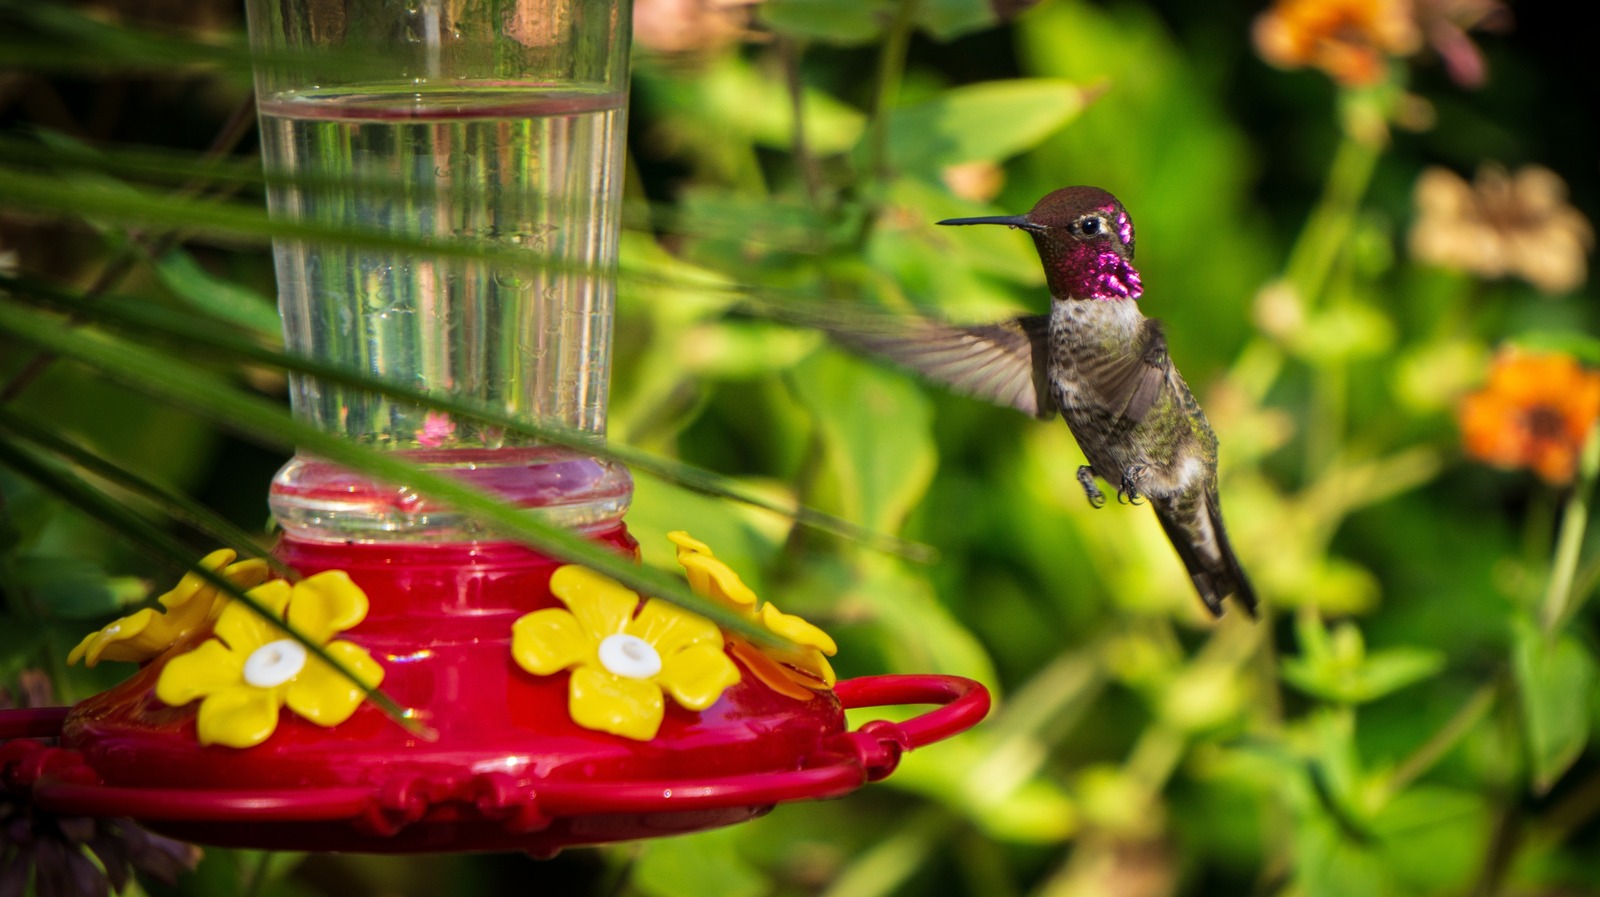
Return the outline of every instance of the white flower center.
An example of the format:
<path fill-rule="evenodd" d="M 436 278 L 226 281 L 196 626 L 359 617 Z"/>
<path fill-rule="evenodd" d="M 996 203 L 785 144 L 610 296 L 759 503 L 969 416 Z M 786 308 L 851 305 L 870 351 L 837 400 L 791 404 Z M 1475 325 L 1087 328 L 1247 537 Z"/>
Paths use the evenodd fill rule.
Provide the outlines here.
<path fill-rule="evenodd" d="M 243 678 L 250 685 L 261 688 L 270 688 L 278 686 L 290 680 L 304 668 L 308 657 L 306 649 L 298 642 L 292 639 L 282 639 L 267 644 L 253 651 L 246 660 L 243 669 Z"/>
<path fill-rule="evenodd" d="M 662 659 L 654 647 L 639 637 L 626 634 L 616 634 L 607 637 L 600 642 L 598 649 L 599 662 L 610 672 L 621 677 L 637 679 L 648 679 L 658 674 L 662 668 Z"/>

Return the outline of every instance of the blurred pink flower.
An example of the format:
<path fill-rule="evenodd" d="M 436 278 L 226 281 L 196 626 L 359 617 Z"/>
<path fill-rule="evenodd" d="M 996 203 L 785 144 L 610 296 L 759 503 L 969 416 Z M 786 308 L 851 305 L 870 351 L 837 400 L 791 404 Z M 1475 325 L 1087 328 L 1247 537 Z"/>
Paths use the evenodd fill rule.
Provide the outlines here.
<path fill-rule="evenodd" d="M 416 436 L 418 443 L 425 447 L 434 448 L 442 446 L 454 436 L 456 428 L 454 421 L 446 413 L 437 411 L 430 411 L 425 415 L 423 427 L 418 430 Z"/>
<path fill-rule="evenodd" d="M 1453 81 L 1463 87 L 1473 88 L 1481 86 L 1487 78 L 1487 68 L 1481 52 L 1467 34 L 1468 30 L 1507 31 L 1511 24 L 1511 13 L 1500 0 L 1415 0 L 1417 23 L 1427 43 L 1440 57 Z"/>
<path fill-rule="evenodd" d="M 736 42 L 748 34 L 749 8 L 758 0 L 636 0 L 634 7 L 634 39 L 640 46 L 661 53 L 686 53 L 715 51 Z"/>

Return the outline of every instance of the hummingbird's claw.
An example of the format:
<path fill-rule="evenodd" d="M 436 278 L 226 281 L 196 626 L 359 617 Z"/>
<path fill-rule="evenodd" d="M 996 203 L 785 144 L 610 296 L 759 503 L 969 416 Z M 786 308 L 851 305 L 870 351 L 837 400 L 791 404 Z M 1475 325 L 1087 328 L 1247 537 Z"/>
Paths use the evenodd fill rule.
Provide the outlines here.
<path fill-rule="evenodd" d="M 1146 468 L 1142 465 L 1136 465 L 1126 469 L 1123 473 L 1121 484 L 1117 494 L 1119 503 L 1134 505 L 1142 504 L 1143 494 L 1139 491 L 1138 482 L 1146 472 Z"/>
<path fill-rule="evenodd" d="M 1093 467 L 1084 464 L 1077 469 L 1077 478 L 1085 493 L 1087 499 L 1093 508 L 1102 508 L 1106 502 L 1105 496 L 1094 481 Z"/>

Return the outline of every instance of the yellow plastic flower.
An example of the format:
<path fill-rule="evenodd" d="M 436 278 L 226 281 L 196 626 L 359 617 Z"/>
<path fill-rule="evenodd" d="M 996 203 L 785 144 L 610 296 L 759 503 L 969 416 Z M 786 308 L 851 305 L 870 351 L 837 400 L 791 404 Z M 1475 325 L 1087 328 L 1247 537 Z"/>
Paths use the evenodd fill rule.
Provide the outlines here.
<path fill-rule="evenodd" d="M 368 612 L 368 599 L 343 571 L 326 571 L 293 584 L 275 579 L 247 593 L 270 610 L 276 620 L 269 622 L 239 603 L 228 604 L 216 621 L 215 636 L 191 651 L 174 657 L 161 672 L 156 688 L 157 699 L 176 707 L 200 698 L 196 730 L 201 743 L 243 748 L 260 744 L 274 732 L 283 706 L 318 726 L 332 727 L 349 719 L 364 698 L 364 688 L 309 652 L 275 621 L 284 620 L 351 670 L 368 689 L 379 685 L 385 672 L 366 650 L 348 641 L 331 641 L 333 636 L 358 624 Z"/>
<path fill-rule="evenodd" d="M 654 738 L 664 718 L 664 691 L 685 709 L 699 711 L 710 707 L 741 675 L 723 650 L 722 632 L 710 621 L 653 598 L 640 607 L 638 595 L 615 581 L 582 567 L 570 565 L 556 569 L 549 589 L 567 608 L 547 608 L 525 615 L 514 623 L 512 649 L 514 659 L 525 671 L 542 676 L 570 669 L 569 712 L 575 724 L 643 742 Z"/>
<path fill-rule="evenodd" d="M 121 618 L 86 636 L 69 654 L 68 664 L 76 664 L 81 658 L 89 668 L 102 660 L 144 662 L 164 653 L 186 634 L 219 613 L 225 601 L 218 601 L 219 590 L 193 571 L 184 575 L 174 588 L 159 597 L 164 613 L 148 607 Z M 217 573 L 241 590 L 253 588 L 267 579 L 269 567 L 262 559 L 251 559 L 234 563 L 237 553 L 224 547 L 200 560 L 200 566 Z"/>
<path fill-rule="evenodd" d="M 807 689 L 830 689 L 837 678 L 826 658 L 837 653 L 837 645 L 827 633 L 799 616 L 783 613 L 772 602 L 760 603 L 756 595 L 728 565 L 715 557 L 707 545 L 682 531 L 673 531 L 667 537 L 678 547 L 677 559 L 684 568 L 691 588 L 695 593 L 715 600 L 795 645 L 792 650 L 770 649 L 764 652 L 737 636 L 728 635 L 730 649 L 770 688 L 801 700 L 810 699 L 810 691 L 793 689 L 792 682 L 797 682 Z"/>

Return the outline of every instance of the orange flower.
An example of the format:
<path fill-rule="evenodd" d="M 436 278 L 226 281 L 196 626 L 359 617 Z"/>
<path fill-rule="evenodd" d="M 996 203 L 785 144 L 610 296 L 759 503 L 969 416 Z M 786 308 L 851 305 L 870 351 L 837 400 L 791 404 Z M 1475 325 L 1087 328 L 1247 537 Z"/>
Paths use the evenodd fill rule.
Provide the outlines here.
<path fill-rule="evenodd" d="M 1527 467 L 1555 486 L 1570 482 L 1589 431 L 1600 414 L 1600 374 L 1583 369 L 1574 359 L 1563 355 L 1528 355 L 1514 350 L 1502 353 L 1495 363 L 1484 390 L 1467 397 L 1459 408 L 1459 419 L 1467 452 L 1477 459 L 1505 468 Z"/>
<path fill-rule="evenodd" d="M 1407 56 L 1419 50 L 1422 39 L 1413 16 L 1412 4 L 1406 0 L 1277 0 L 1271 8 L 1256 19 L 1252 34 L 1258 52 L 1268 63 L 1282 68 L 1319 67 L 1344 86 L 1367 86 L 1384 80 L 1387 57 Z"/>

